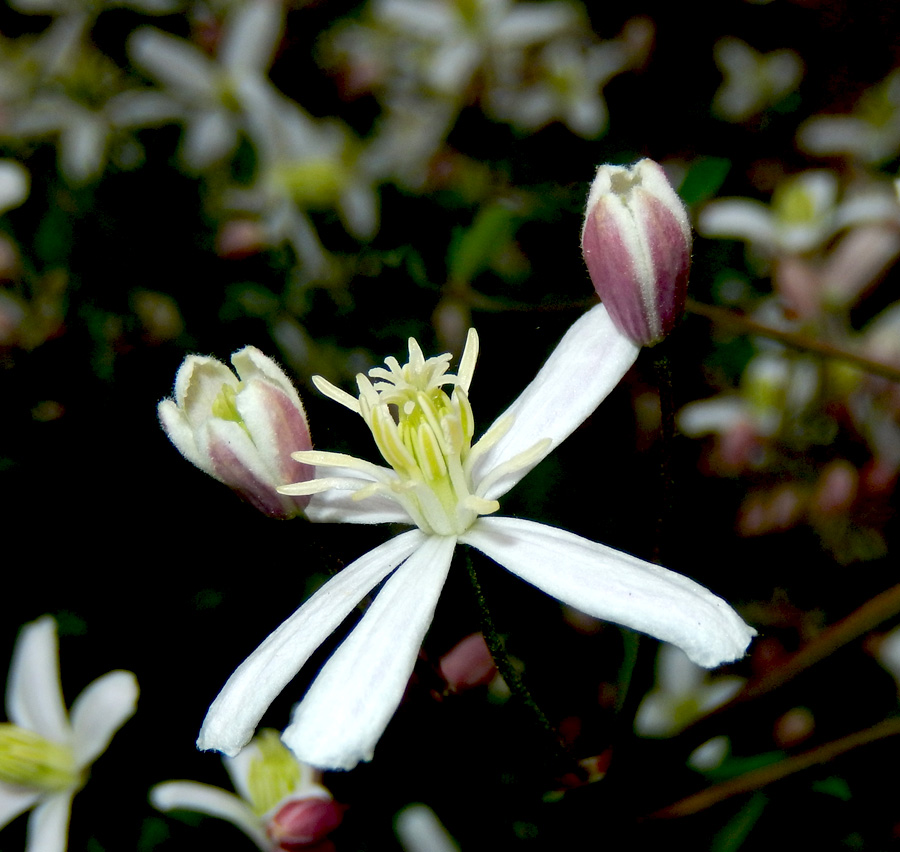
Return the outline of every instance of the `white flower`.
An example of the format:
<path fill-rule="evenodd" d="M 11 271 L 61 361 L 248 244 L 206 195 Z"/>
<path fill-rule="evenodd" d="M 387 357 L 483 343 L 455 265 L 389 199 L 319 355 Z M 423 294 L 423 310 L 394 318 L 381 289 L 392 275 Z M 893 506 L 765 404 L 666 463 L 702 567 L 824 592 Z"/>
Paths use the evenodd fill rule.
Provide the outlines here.
<path fill-rule="evenodd" d="M 152 27 L 141 27 L 129 38 L 128 49 L 134 64 L 167 88 L 163 90 L 130 91 L 115 100 L 115 118 L 123 125 L 136 127 L 178 120 L 185 125 L 180 151 L 181 159 L 189 169 L 199 172 L 228 158 L 238 145 L 246 105 L 267 82 L 267 72 L 282 34 L 283 18 L 282 3 L 267 0 L 235 4 L 227 15 L 215 60 L 193 44 Z"/>
<path fill-rule="evenodd" d="M 705 236 L 740 239 L 749 243 L 766 255 L 799 254 L 819 249 L 841 230 L 866 222 L 897 221 L 898 209 L 894 194 L 877 185 L 865 185 L 838 202 L 839 186 L 836 174 L 825 170 L 810 170 L 790 177 L 780 183 L 773 194 L 771 205 L 747 198 L 727 198 L 714 200 L 701 211 L 696 229 Z"/>
<path fill-rule="evenodd" d="M 138 691 L 135 675 L 125 671 L 110 672 L 90 684 L 74 702 L 70 719 L 63 702 L 60 683 L 56 626 L 52 617 L 46 616 L 22 627 L 13 653 L 6 694 L 6 706 L 10 722 L 0 724 L 0 829 L 24 811 L 34 808 L 29 820 L 26 852 L 65 852 L 72 798 L 87 780 L 89 767 L 107 747 L 113 735 L 134 714 Z"/>
<path fill-rule="evenodd" d="M 864 92 L 856 105 L 852 114 L 836 115 L 819 114 L 808 119 L 798 128 L 797 143 L 802 150 L 815 155 L 825 157 L 844 155 L 866 163 L 875 165 L 895 158 L 900 147 L 900 69 L 894 69 L 881 82 Z"/>
<path fill-rule="evenodd" d="M 263 852 L 272 852 L 281 848 L 295 849 L 297 843 L 314 843 L 339 825 L 344 807 L 334 802 L 329 791 L 318 783 L 318 773 L 311 767 L 303 764 L 280 743 L 276 730 L 264 730 L 236 757 L 223 760 L 238 795 L 208 784 L 190 781 L 171 781 L 156 785 L 150 792 L 151 804 L 161 811 L 190 810 L 229 821 L 250 837 Z M 285 828 L 293 830 L 293 836 L 286 835 Z"/>
<path fill-rule="evenodd" d="M 739 122 L 749 119 L 778 102 L 797 88 L 803 76 L 804 70 L 803 62 L 793 50 L 783 49 L 764 54 L 757 51 L 742 40 L 732 37 L 722 37 L 714 47 L 715 61 L 723 75 L 723 82 L 715 94 L 712 107 L 716 114 L 729 121 Z"/>
<path fill-rule="evenodd" d="M 471 330 L 457 376 L 446 374 L 450 354 L 427 359 L 412 339 L 408 365 L 386 358 L 387 366 L 358 377 L 359 400 L 318 377 L 317 388 L 364 418 L 390 468 L 336 453 L 303 452 L 294 457 L 317 466 L 318 479 L 284 489 L 289 494 L 315 494 L 307 511 L 312 520 L 357 523 L 401 522 L 418 526 L 371 550 L 332 579 L 278 629 L 234 673 L 210 709 L 198 739 L 199 748 L 238 753 L 270 703 L 362 598 L 387 579 L 361 621 L 333 654 L 297 707 L 282 739 L 302 760 L 315 766 L 348 769 L 372 757 L 374 748 L 400 701 L 445 580 L 456 544 L 469 544 L 543 591 L 584 612 L 640 630 L 681 647 L 695 662 L 710 667 L 741 657 L 754 633 L 725 602 L 686 577 L 565 531 L 518 518 L 486 517 L 499 509 L 497 500 L 585 420 L 635 361 L 639 348 L 617 330 L 601 304 L 574 323 L 531 384 L 473 447 L 474 423 L 467 396 L 477 356 L 477 335 Z"/>
<path fill-rule="evenodd" d="M 637 711 L 634 723 L 636 733 L 646 737 L 666 737 L 674 735 L 701 716 L 732 699 L 745 683 L 744 679 L 734 676 L 709 677 L 705 671 L 687 658 L 681 650 L 665 643 L 659 649 L 656 668 L 657 687 L 646 694 Z"/>

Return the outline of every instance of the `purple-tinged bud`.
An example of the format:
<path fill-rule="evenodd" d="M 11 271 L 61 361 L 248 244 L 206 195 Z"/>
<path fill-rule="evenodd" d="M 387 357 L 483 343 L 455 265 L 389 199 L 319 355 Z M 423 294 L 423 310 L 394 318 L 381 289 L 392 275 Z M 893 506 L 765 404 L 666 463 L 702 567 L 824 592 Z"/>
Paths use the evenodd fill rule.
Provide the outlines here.
<path fill-rule="evenodd" d="M 342 820 L 345 807 L 330 798 L 314 796 L 298 799 L 293 799 L 283 804 L 269 821 L 266 830 L 267 834 L 277 848 L 289 852 L 306 848 L 318 843 L 339 826 Z"/>
<path fill-rule="evenodd" d="M 312 479 L 313 469 L 292 459 L 290 453 L 312 448 L 306 417 L 299 395 L 286 375 L 277 364 L 254 347 L 249 346 L 234 353 L 231 359 L 238 377 L 223 363 L 213 358 L 191 355 L 184 360 L 176 376 L 174 398 L 159 402 L 158 411 L 162 427 L 181 454 L 202 470 L 227 485 L 264 514 L 278 518 L 288 518 L 301 514 L 310 498 L 282 495 L 275 490 L 277 486 Z"/>
<path fill-rule="evenodd" d="M 590 190 L 582 236 L 582 251 L 594 287 L 620 331 L 639 345 L 652 345 L 663 339 L 673 328 L 683 313 L 686 299 L 692 237 L 688 215 L 683 203 L 672 188 L 661 166 L 648 158 L 630 167 L 600 165 Z"/>

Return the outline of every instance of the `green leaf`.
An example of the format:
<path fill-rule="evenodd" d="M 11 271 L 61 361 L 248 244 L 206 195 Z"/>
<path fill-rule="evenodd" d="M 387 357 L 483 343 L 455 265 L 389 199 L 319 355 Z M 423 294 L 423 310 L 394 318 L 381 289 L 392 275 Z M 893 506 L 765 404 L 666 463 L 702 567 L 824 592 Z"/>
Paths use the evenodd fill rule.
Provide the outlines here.
<path fill-rule="evenodd" d="M 458 284 L 468 284 L 481 272 L 490 266 L 493 258 L 501 248 L 513 238 L 517 225 L 518 215 L 503 204 L 496 203 L 480 208 L 469 228 L 455 231 L 448 254 L 448 270 L 449 280 Z"/>
<path fill-rule="evenodd" d="M 710 199 L 717 194 L 731 168 L 731 161 L 725 158 L 708 156 L 699 158 L 691 163 L 679 189 L 679 194 L 686 204 L 691 205 Z"/>

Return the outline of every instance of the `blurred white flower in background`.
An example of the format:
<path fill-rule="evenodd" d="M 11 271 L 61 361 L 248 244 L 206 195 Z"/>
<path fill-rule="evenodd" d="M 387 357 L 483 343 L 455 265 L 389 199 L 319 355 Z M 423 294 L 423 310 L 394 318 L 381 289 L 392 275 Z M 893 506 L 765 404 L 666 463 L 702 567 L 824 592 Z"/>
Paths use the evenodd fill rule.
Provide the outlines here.
<path fill-rule="evenodd" d="M 895 193 L 881 183 L 865 182 L 848 187 L 841 199 L 840 184 L 837 174 L 827 170 L 809 170 L 786 178 L 774 189 L 770 204 L 747 198 L 717 198 L 700 211 L 697 228 L 703 236 L 744 240 L 755 251 L 765 257 L 812 252 L 821 248 L 840 231 L 866 222 L 899 221 L 900 212 Z"/>
<path fill-rule="evenodd" d="M 138 688 L 134 674 L 124 671 L 110 672 L 91 683 L 73 703 L 70 718 L 63 701 L 60 682 L 56 622 L 49 616 L 45 616 L 22 627 L 14 649 L 6 691 L 6 707 L 10 722 L 0 724 L 0 829 L 25 810 L 33 809 L 29 818 L 27 852 L 65 852 L 72 798 L 87 781 L 90 766 L 107 748 L 114 734 L 135 712 Z"/>
<path fill-rule="evenodd" d="M 851 114 L 820 114 L 807 119 L 800 127 L 797 133 L 797 145 L 807 153 L 824 157 L 843 155 L 866 164 L 876 165 L 895 158 L 900 150 L 900 69 L 895 69 L 883 80 L 863 93 Z"/>
<path fill-rule="evenodd" d="M 211 58 L 193 43 L 151 27 L 141 27 L 128 40 L 129 54 L 135 65 L 164 87 L 160 89 L 130 90 L 113 102 L 115 118 L 122 126 L 141 127 L 173 122 L 182 124 L 184 128 L 180 151 L 181 160 L 188 169 L 199 172 L 229 157 L 237 147 L 240 132 L 246 129 L 244 114 L 249 105 L 269 83 L 267 73 L 282 35 L 283 9 L 279 0 L 251 0 L 234 6 L 226 17 L 219 40 L 216 58 Z"/>
<path fill-rule="evenodd" d="M 714 95 L 712 108 L 715 113 L 725 120 L 739 122 L 749 119 L 776 104 L 797 88 L 803 78 L 804 66 L 798 54 L 791 49 L 780 49 L 765 54 L 757 51 L 745 42 L 735 37 L 723 37 L 716 42 L 714 49 L 715 61 L 723 75 L 723 82 Z"/>

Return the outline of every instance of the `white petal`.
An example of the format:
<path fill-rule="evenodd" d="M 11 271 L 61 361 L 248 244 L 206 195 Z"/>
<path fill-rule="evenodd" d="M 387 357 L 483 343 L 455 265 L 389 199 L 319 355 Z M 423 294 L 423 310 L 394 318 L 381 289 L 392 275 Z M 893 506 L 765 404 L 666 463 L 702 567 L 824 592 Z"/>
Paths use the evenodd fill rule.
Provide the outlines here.
<path fill-rule="evenodd" d="M 247 382 L 252 379 L 261 376 L 282 389 L 289 397 L 298 410 L 304 411 L 301 399 L 291 380 L 278 364 L 255 347 L 247 346 L 231 355 L 231 360 L 242 381 Z"/>
<path fill-rule="evenodd" d="M 226 365 L 216 359 L 202 356 L 189 355 L 185 359 L 176 374 L 175 385 L 175 402 L 184 412 L 190 424 L 195 428 L 208 420 L 214 403 L 225 385 L 231 386 L 237 392 L 239 385 L 238 379 Z"/>
<path fill-rule="evenodd" d="M 744 240 L 755 243 L 770 250 L 775 250 L 779 236 L 772 214 L 767 206 L 758 201 L 747 199 L 723 199 L 711 202 L 701 211 L 698 221 L 697 229 L 703 236 Z"/>
<path fill-rule="evenodd" d="M 395 818 L 394 828 L 404 852 L 459 852 L 459 848 L 448 831 L 442 824 L 432 809 L 424 804 L 419 803 L 406 806 Z"/>
<path fill-rule="evenodd" d="M 485 497 L 495 499 L 508 491 L 530 470 L 566 438 L 588 417 L 619 382 L 637 358 L 640 348 L 617 329 L 602 304 L 591 309 L 575 323 L 563 337 L 535 378 L 502 416 L 512 415 L 515 419 L 509 431 L 479 460 L 474 473 L 474 482 L 478 482 L 493 469 L 546 438 L 552 439 L 544 454 L 528 467 L 506 475 L 492 485 Z"/>
<path fill-rule="evenodd" d="M 7 715 L 12 722 L 57 743 L 69 744 L 71 732 L 61 692 L 56 624 L 53 618 L 48 615 L 24 626 L 17 639 L 10 668 L 6 697 Z"/>
<path fill-rule="evenodd" d="M 228 112 L 215 106 L 209 109 L 194 111 L 182 138 L 180 153 L 183 163 L 192 172 L 200 172 L 223 160 L 233 152 L 238 142 L 237 126 Z"/>
<path fill-rule="evenodd" d="M 251 70 L 266 71 L 271 64 L 275 50 L 281 37 L 283 10 L 282 3 L 264 1 L 238 5 L 228 20 L 219 53 L 220 62 L 231 72 Z"/>
<path fill-rule="evenodd" d="M 744 623 L 726 602 L 687 577 L 568 532 L 529 521 L 510 518 L 481 518 L 459 540 L 480 550 L 512 572 L 565 603 L 595 617 L 615 622 L 679 646 L 696 664 L 709 668 L 742 657 L 756 631 Z"/>
<path fill-rule="evenodd" d="M 354 491 L 332 489 L 312 496 L 306 510 L 307 517 L 314 522 L 372 524 L 385 523 L 415 524 L 399 503 L 384 496 L 378 494 L 358 500 L 353 499 Z M 362 472 L 344 468 L 339 468 L 317 465 L 315 478 L 339 477 L 345 479 L 361 479 L 367 481 L 373 481 Z"/>
<path fill-rule="evenodd" d="M 75 738 L 73 744 L 77 765 L 82 768 L 92 763 L 108 746 L 113 736 L 119 729 L 135 713 L 138 694 L 138 683 L 133 673 L 126 671 L 113 671 L 97 679 L 84 689 L 72 705 L 71 720 Z"/>
<path fill-rule="evenodd" d="M 216 65 L 189 42 L 148 26 L 144 26 L 136 30 L 128 40 L 128 48 L 133 62 L 140 68 L 188 99 L 201 101 L 214 100 L 217 95 Z"/>
<path fill-rule="evenodd" d="M 30 189 L 30 176 L 28 171 L 16 161 L 9 159 L 2 159 L 0 163 L 0 214 L 19 206 L 23 203 L 28 196 Z"/>
<path fill-rule="evenodd" d="M 267 708 L 320 645 L 368 592 L 423 543 L 425 536 L 417 529 L 392 539 L 361 557 L 330 580 L 261 644 L 231 676 L 210 708 L 200 732 L 197 745 L 202 750 L 215 749 L 233 756 L 251 739 L 255 728 Z"/>
<path fill-rule="evenodd" d="M 189 461 L 197 467 L 216 479 L 221 481 L 220 477 L 214 471 L 207 454 L 206 456 L 198 449 L 194 430 L 183 411 L 170 399 L 165 399 L 158 404 L 158 414 L 162 428 L 178 451 Z"/>
<path fill-rule="evenodd" d="M 150 790 L 150 803 L 159 810 L 164 811 L 179 809 L 192 811 L 227 820 L 239 828 L 252 839 L 263 852 L 270 852 L 271 846 L 258 818 L 243 800 L 231 793 L 210 785 L 188 781 L 173 781 L 157 785 Z"/>
<path fill-rule="evenodd" d="M 295 709 L 291 724 L 284 732 L 283 739 L 301 761 L 320 768 L 352 769 L 360 760 L 371 760 L 376 745 L 402 698 L 447 575 L 456 543 L 455 537 L 431 536 L 394 574 L 379 593 L 363 618 L 323 667 L 304 698 Z"/>
<path fill-rule="evenodd" d="M 28 823 L 27 840 L 25 852 L 66 852 L 68 829 L 73 793 L 63 792 L 48 796 L 41 801 L 30 815 Z"/>
<path fill-rule="evenodd" d="M 16 817 L 33 806 L 43 794 L 39 791 L 0 782 L 0 830 Z"/>

